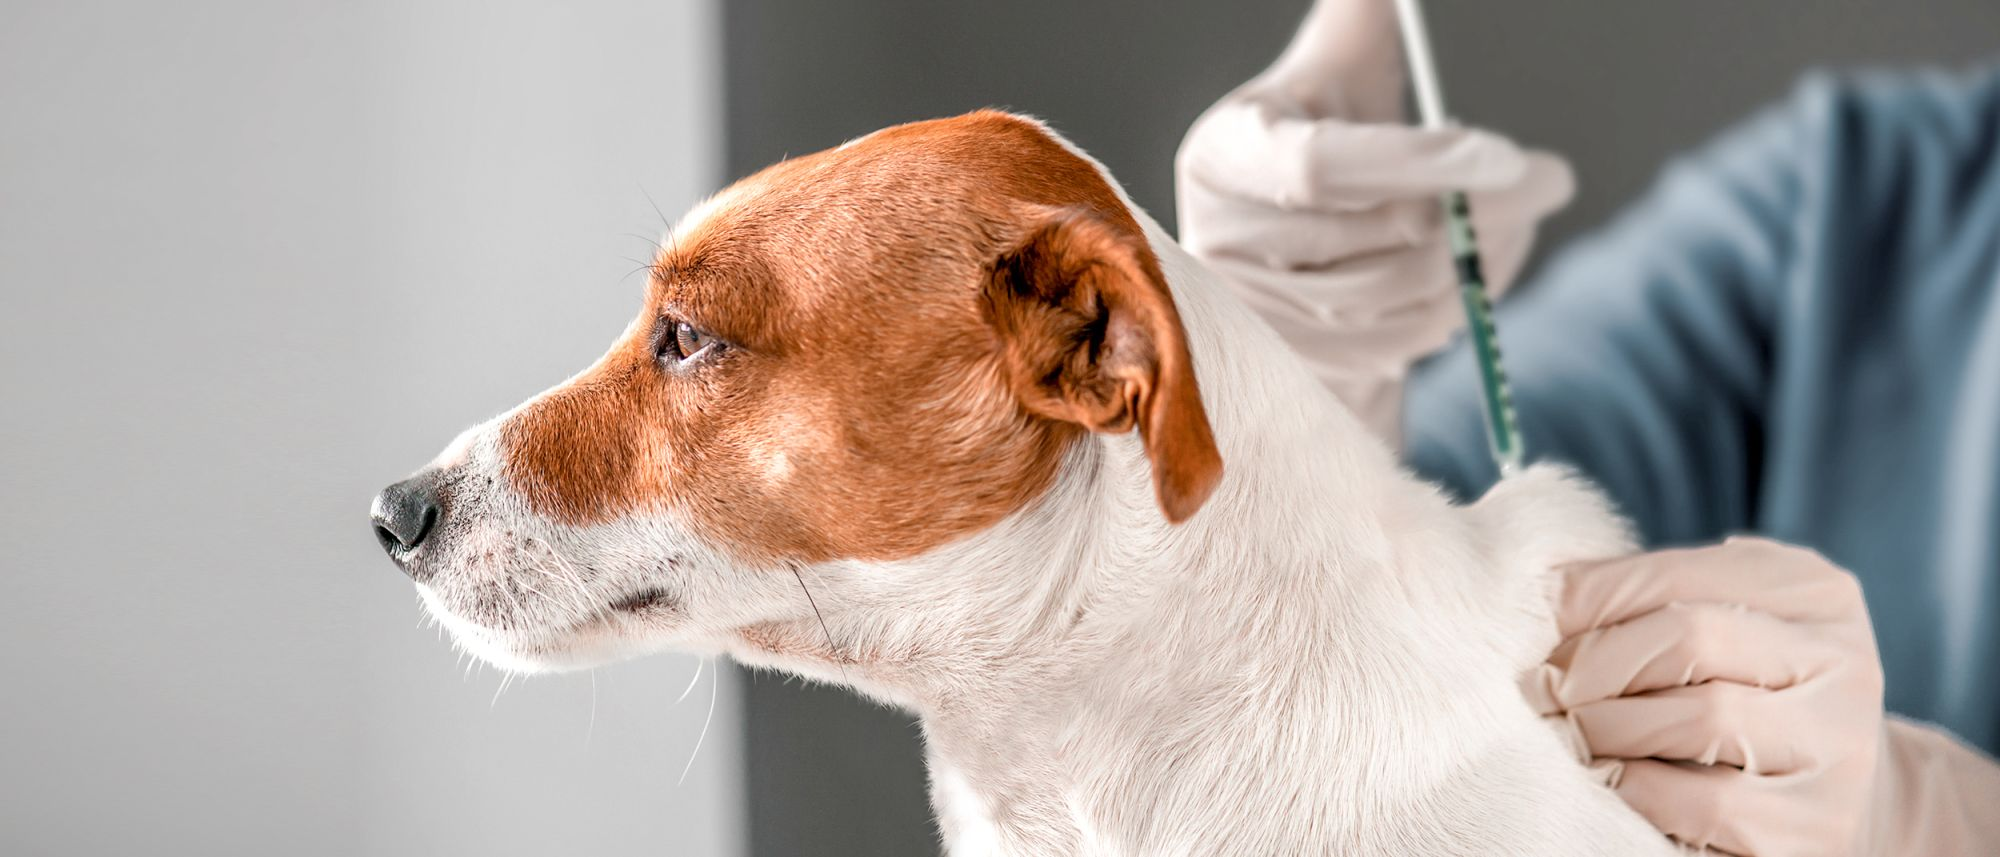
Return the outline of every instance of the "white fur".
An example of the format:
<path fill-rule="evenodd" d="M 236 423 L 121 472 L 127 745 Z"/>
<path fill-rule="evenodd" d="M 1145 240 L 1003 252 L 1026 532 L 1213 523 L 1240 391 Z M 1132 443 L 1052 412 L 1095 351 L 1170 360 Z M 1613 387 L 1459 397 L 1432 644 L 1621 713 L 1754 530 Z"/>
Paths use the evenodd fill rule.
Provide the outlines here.
<path fill-rule="evenodd" d="M 1285 855 L 1298 854 L 1633 855 L 1673 853 L 1668 841 L 1591 778 L 1521 698 L 1515 679 L 1556 643 L 1549 589 L 1552 565 L 1629 550 L 1625 528 L 1593 489 L 1551 467 L 1528 468 L 1470 507 L 1456 507 L 1414 477 L 1318 384 L 1277 336 L 1141 213 L 1183 318 L 1227 474 L 1205 507 L 1183 525 L 1168 526 L 1155 504 L 1147 462 L 1134 435 L 1096 436 L 1076 447 L 1045 497 L 994 527 L 912 559 L 885 563 L 837 562 L 797 569 L 839 650 L 868 654 L 849 664 L 771 655 L 743 643 L 738 630 L 759 622 L 820 631 L 792 575 L 737 568 L 666 510 L 588 528 L 565 528 L 530 515 L 497 474 L 490 424 L 454 454 L 459 489 L 475 495 L 450 523 L 451 571 L 424 588 L 426 600 L 468 648 L 511 669 L 576 666 L 666 647 L 713 651 L 851 687 L 922 717 L 940 826 L 952 855 Z M 674 591 L 680 606 L 670 615 L 618 615 L 602 606 L 652 586 Z"/>

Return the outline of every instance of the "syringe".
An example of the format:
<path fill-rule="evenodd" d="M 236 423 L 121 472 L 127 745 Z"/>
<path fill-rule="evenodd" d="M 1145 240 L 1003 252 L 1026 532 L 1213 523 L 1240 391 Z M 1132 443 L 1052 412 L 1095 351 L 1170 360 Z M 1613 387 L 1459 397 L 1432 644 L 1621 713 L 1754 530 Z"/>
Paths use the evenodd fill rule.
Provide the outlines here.
<path fill-rule="evenodd" d="M 1490 450 L 1503 476 L 1512 473 L 1522 462 L 1521 437 L 1502 360 L 1467 197 L 1463 191 L 1449 191 L 1442 199 L 1447 231 L 1472 344 L 1480 372 Z M 1433 56 L 1419 0 L 1396 0 L 1401 34 L 1422 127 L 1443 128 L 1451 124 L 1444 107 Z"/>

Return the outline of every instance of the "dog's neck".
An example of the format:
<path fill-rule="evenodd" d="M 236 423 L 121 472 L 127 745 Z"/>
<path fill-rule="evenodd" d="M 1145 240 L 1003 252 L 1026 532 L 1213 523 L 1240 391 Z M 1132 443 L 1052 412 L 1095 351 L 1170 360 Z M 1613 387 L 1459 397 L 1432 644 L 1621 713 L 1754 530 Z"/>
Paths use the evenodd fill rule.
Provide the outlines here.
<path fill-rule="evenodd" d="M 1494 565 L 1478 556 L 1483 535 L 1432 489 L 1400 473 L 1393 455 L 1327 393 L 1270 331 L 1162 234 L 1154 236 L 1188 331 L 1228 474 L 1202 512 L 1177 527 L 1160 518 L 1140 444 L 1129 435 L 1081 443 L 1042 502 L 989 532 L 916 561 L 920 566 L 841 592 L 830 634 L 858 657 L 841 669 L 859 689 L 918 712 L 926 729 L 942 823 L 955 841 L 994 839 L 1021 853 L 1065 852 L 1081 837 L 1167 835 L 1171 831 L 1107 830 L 1119 817 L 1159 821 L 1158 805 L 1199 805 L 1207 789 L 1249 787 L 1269 765 L 1302 766 L 1306 774 L 1276 779 L 1295 792 L 1265 796 L 1306 811 L 1424 800 L 1521 724 L 1525 707 L 1510 681 L 1521 655 L 1506 646 L 1534 633 L 1518 626 L 1547 620 L 1503 581 L 1475 579 Z M 1091 794 L 1154 806 L 1088 806 Z"/>

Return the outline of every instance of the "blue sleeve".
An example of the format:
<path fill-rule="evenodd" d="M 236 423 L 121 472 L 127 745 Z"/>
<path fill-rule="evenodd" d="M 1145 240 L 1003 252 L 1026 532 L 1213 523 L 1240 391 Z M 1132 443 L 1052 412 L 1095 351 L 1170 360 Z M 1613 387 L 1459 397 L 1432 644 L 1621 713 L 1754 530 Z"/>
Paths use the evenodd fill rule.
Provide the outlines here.
<path fill-rule="evenodd" d="M 1670 167 L 1647 195 L 1607 227 L 1571 245 L 1497 314 L 1529 457 L 1567 460 L 1605 487 L 1652 546 L 1708 541 L 1745 530 L 1816 549 L 1860 578 L 1877 634 L 1890 710 L 1944 725 L 1989 751 L 2000 750 L 2000 66 L 1967 72 L 1864 73 L 1812 77 L 1795 95 Z M 1486 454 L 1474 368 L 1462 343 L 1420 368 L 1408 388 L 1405 447 L 1412 467 L 1464 496 L 1475 496 L 1496 478 Z"/>
<path fill-rule="evenodd" d="M 1796 247 L 1790 214 L 1799 201 L 1800 119 L 1796 105 L 1787 104 L 1761 114 L 1669 168 L 1651 192 L 1607 227 L 1558 253 L 1541 276 L 1501 303 L 1496 317 L 1529 458 L 1570 461 L 1599 482 L 1654 545 L 1707 539 L 1744 526 L 1753 510 L 1760 444 L 1743 442 L 1761 432 L 1773 287 L 1784 278 Z M 1420 474 L 1467 498 L 1477 496 L 1497 477 L 1486 447 L 1474 366 L 1461 341 L 1419 368 L 1409 386 L 1405 415 L 1407 460 Z"/>

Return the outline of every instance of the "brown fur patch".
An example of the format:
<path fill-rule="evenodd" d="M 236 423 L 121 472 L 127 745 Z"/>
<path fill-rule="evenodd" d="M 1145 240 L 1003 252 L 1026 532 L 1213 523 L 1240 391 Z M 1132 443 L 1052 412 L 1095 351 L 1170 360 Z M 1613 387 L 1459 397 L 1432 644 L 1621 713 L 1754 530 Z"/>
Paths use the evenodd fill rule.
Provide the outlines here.
<path fill-rule="evenodd" d="M 1116 242 L 1125 262 L 1158 280 L 1158 265 L 1131 214 L 1095 169 L 1031 123 L 1005 114 L 984 112 L 888 129 L 840 148 L 779 163 L 723 191 L 710 214 L 664 252 L 640 320 L 591 370 L 523 408 L 501 430 L 511 479 L 539 511 L 571 524 L 594 524 L 637 509 L 667 507 L 684 511 L 700 534 L 750 561 L 903 558 L 991 525 L 1044 491 L 1067 448 L 1084 430 L 1075 418 L 1025 406 L 983 294 L 999 259 L 1020 247 L 1052 209 L 1089 217 L 1094 242 Z M 1175 422 L 1148 416 L 1154 409 L 1187 407 L 1195 389 L 1171 304 L 1161 283 L 1143 321 L 1149 335 L 1171 321 L 1174 354 L 1145 356 L 1180 367 L 1166 397 L 1119 391 L 1144 431 Z M 656 359 L 654 337 L 671 320 L 685 320 L 727 342 L 718 353 L 684 369 Z M 1182 498 L 1167 505 L 1177 519 L 1193 509 Z M 1137 342 L 1116 349 L 1141 357 Z"/>

